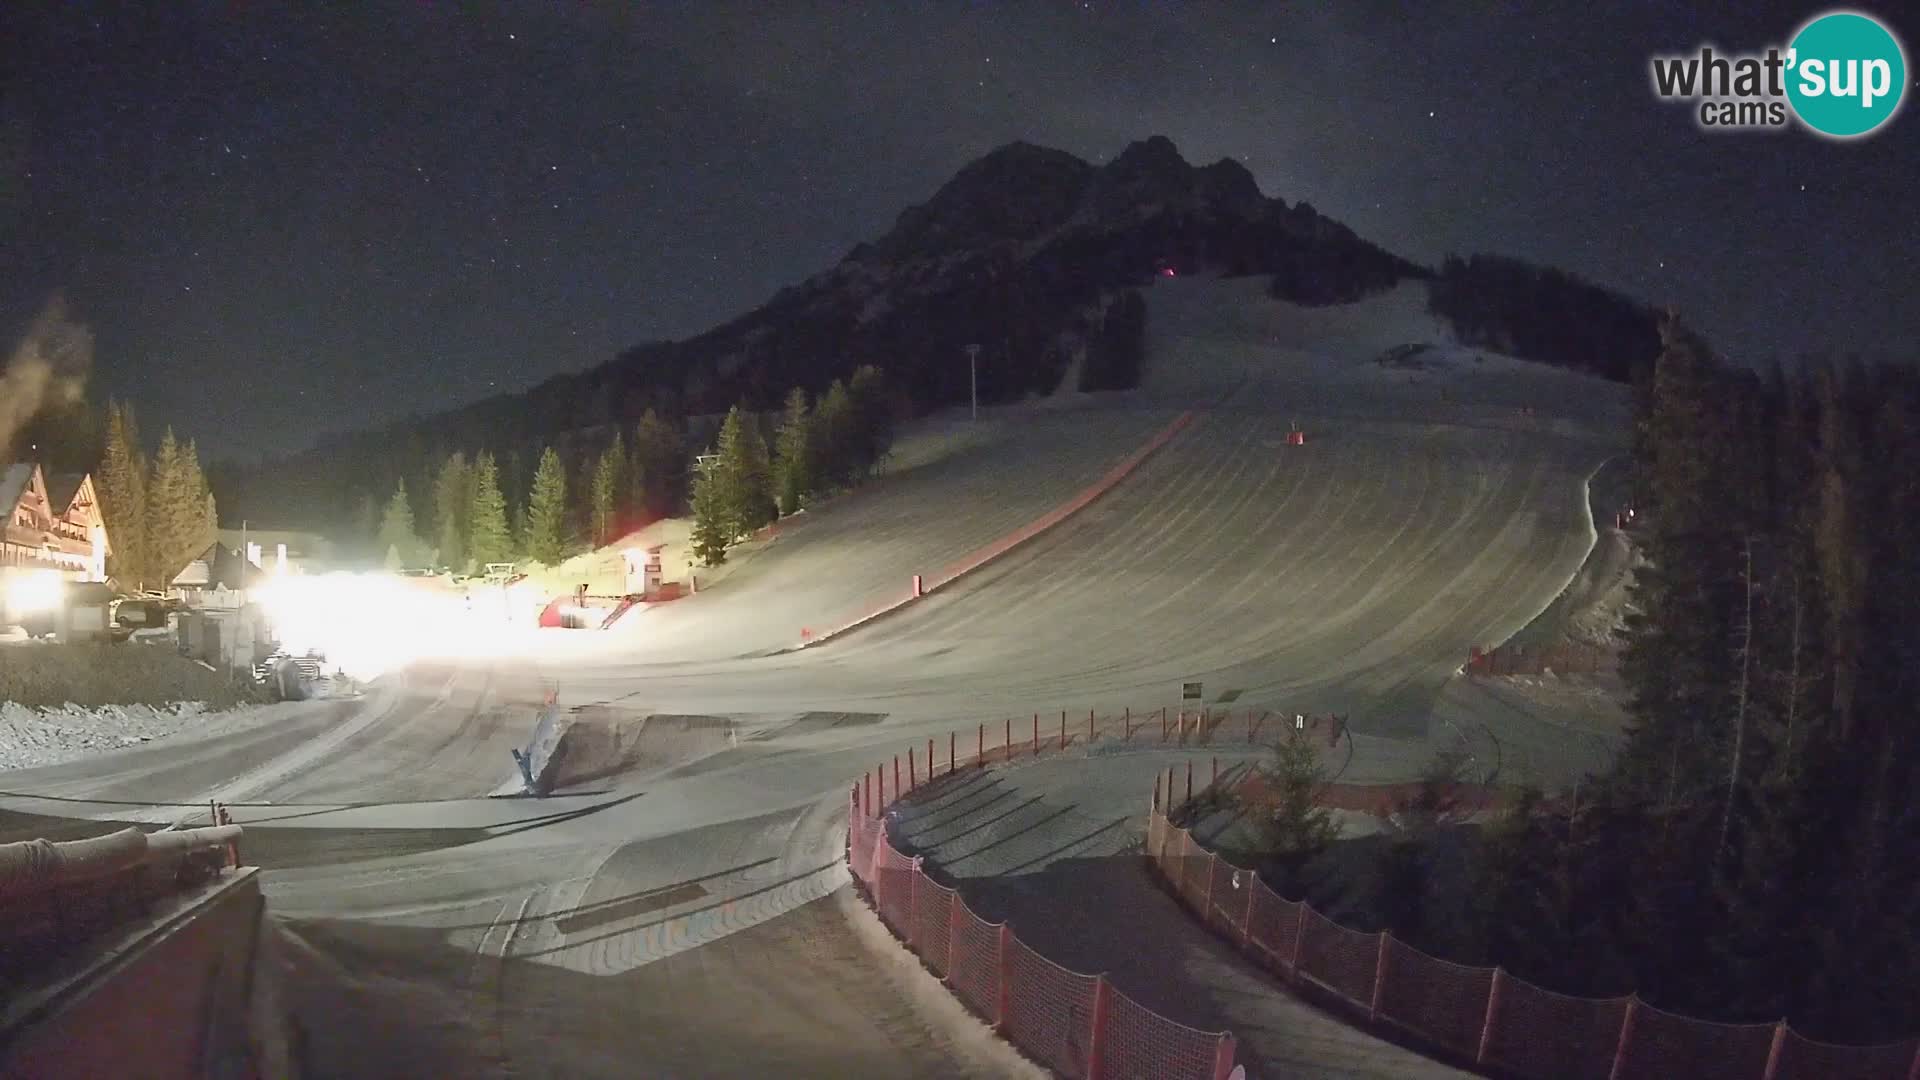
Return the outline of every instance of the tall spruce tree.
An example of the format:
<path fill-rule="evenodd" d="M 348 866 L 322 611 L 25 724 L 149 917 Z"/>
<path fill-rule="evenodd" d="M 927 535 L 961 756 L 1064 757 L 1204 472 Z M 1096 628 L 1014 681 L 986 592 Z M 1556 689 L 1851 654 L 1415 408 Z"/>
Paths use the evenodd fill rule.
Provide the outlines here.
<path fill-rule="evenodd" d="M 836 379 L 820 399 L 816 412 L 815 432 L 818 448 L 818 475 L 823 484 L 841 485 L 851 482 L 858 470 L 858 417 L 846 383 Z"/>
<path fill-rule="evenodd" d="M 413 566 L 417 562 L 420 544 L 415 528 L 413 512 L 404 479 L 397 482 L 395 490 L 386 505 L 379 530 L 377 545 L 384 554 L 389 570 L 396 570 Z"/>
<path fill-rule="evenodd" d="M 138 588 L 145 584 L 147 561 L 147 515 L 146 496 L 148 464 L 140 445 L 133 407 L 109 402 L 105 446 L 95 481 L 112 553 L 109 559 L 109 572 L 123 587 Z"/>
<path fill-rule="evenodd" d="M 569 545 L 567 519 L 566 478 L 564 466 L 556 450 L 549 445 L 541 454 L 531 487 L 525 521 L 525 549 L 530 559 L 548 566 L 555 566 L 567 557 Z"/>
<path fill-rule="evenodd" d="M 856 370 L 848 386 L 854 417 L 852 456 L 856 474 L 865 474 L 879 465 L 890 451 L 893 437 L 892 406 L 885 377 L 878 367 L 866 365 Z"/>
<path fill-rule="evenodd" d="M 596 547 L 614 540 L 627 496 L 626 478 L 627 458 L 624 441 L 617 429 L 610 443 L 605 447 L 595 463 L 590 482 L 590 511 L 592 538 Z"/>
<path fill-rule="evenodd" d="M 815 486 L 815 447 L 814 424 L 806 392 L 796 386 L 788 395 L 782 423 L 777 438 L 775 469 L 775 486 L 780 513 L 784 515 L 798 511 Z"/>
<path fill-rule="evenodd" d="M 732 526 L 717 462 L 710 459 L 695 470 L 692 498 L 693 527 L 691 541 L 693 553 L 706 567 L 722 565 L 726 558 L 726 551 L 733 538 Z"/>
<path fill-rule="evenodd" d="M 477 457 L 472 473 L 468 547 L 471 559 L 483 569 L 485 564 L 511 561 L 511 539 L 509 535 L 506 506 L 499 484 L 498 468 L 491 453 L 483 450 Z"/>
<path fill-rule="evenodd" d="M 678 510 L 685 481 L 686 453 L 680 433 L 650 407 L 643 415 L 635 431 L 627 479 L 634 511 L 651 516 L 672 514 Z"/>
<path fill-rule="evenodd" d="M 727 414 L 718 436 L 712 480 L 717 486 L 719 520 L 726 530 L 730 542 L 745 536 L 772 520 L 774 509 L 770 491 L 770 478 L 765 446 L 757 427 L 739 407 L 735 406 Z"/>
<path fill-rule="evenodd" d="M 467 559 L 467 516 L 471 508 L 471 473 L 463 453 L 456 451 L 445 459 L 435 476 L 433 498 L 439 565 L 458 571 L 465 568 Z"/>
<path fill-rule="evenodd" d="M 148 566 L 145 575 L 151 587 L 165 588 L 193 557 L 189 549 L 197 529 L 196 522 L 199 517 L 198 498 L 184 445 L 179 442 L 170 426 L 165 431 L 153 466 L 152 481 L 148 491 Z"/>

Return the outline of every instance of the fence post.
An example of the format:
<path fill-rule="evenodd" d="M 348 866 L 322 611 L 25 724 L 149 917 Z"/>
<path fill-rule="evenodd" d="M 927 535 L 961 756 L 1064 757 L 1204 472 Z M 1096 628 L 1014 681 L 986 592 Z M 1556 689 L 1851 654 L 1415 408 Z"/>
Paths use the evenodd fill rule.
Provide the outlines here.
<path fill-rule="evenodd" d="M 1247 902 L 1241 925 L 1243 946 L 1251 947 L 1251 920 L 1256 897 L 1255 893 L 1260 884 L 1259 875 L 1250 869 L 1247 873 Z"/>
<path fill-rule="evenodd" d="M 1096 978 L 1090 1029 L 1087 1074 L 1088 1080 L 1100 1080 L 1104 1072 L 1104 1044 L 1110 1004 L 1110 990 L 1107 978 L 1104 973 Z"/>
<path fill-rule="evenodd" d="M 1185 801 L 1191 802 L 1193 797 L 1193 764 L 1190 758 L 1186 763 Z"/>
<path fill-rule="evenodd" d="M 1130 741 L 1130 705 L 1123 708 L 1123 742 Z"/>
<path fill-rule="evenodd" d="M 920 933 L 918 918 L 920 884 L 923 874 L 921 867 L 924 856 L 917 856 L 913 859 L 909 893 L 909 915 L 907 932 L 904 936 L 911 950 L 923 957 L 925 952 L 924 944 L 918 940 Z"/>
<path fill-rule="evenodd" d="M 865 798 L 859 801 L 862 808 L 871 818 L 873 809 L 873 773 L 864 773 L 863 780 L 865 791 Z"/>
<path fill-rule="evenodd" d="M 1182 829 L 1180 833 L 1180 846 L 1175 865 L 1177 870 L 1174 880 L 1176 891 L 1176 899 L 1184 905 L 1186 904 L 1186 896 L 1184 888 L 1191 841 L 1190 831 Z"/>
<path fill-rule="evenodd" d="M 1370 1022 L 1378 1024 L 1385 983 L 1388 975 L 1389 955 L 1391 936 L 1389 931 L 1381 931 L 1376 964 L 1375 980 L 1372 992 L 1369 1011 Z"/>
<path fill-rule="evenodd" d="M 1294 942 L 1288 964 L 1290 978 L 1296 982 L 1300 979 L 1299 968 L 1306 931 L 1309 924 L 1306 916 L 1313 911 L 1307 901 L 1303 900 L 1298 902 L 1296 918 L 1297 922 Z"/>
<path fill-rule="evenodd" d="M 1032 729 L 1031 752 L 1037 756 L 1039 752 L 1038 741 L 1038 715 L 1036 711 L 1032 717 Z"/>
<path fill-rule="evenodd" d="M 877 783 L 878 791 L 878 802 L 874 808 L 876 817 L 881 816 L 887 803 L 886 792 L 886 780 L 885 765 L 875 768 L 878 775 Z"/>
<path fill-rule="evenodd" d="M 1157 771 L 1152 795 L 1151 807 L 1156 813 L 1160 810 L 1161 788 L 1161 780 Z"/>
<path fill-rule="evenodd" d="M 1629 998 L 1623 1018 L 1619 1036 L 1609 1076 L 1610 1080 L 1621 1080 L 1625 1076 L 1627 1056 L 1636 1024 L 1637 1014 L 1640 1003 L 1636 993 Z"/>
<path fill-rule="evenodd" d="M 1067 736 L 1066 736 L 1068 716 L 1068 711 L 1063 708 L 1061 715 L 1059 741 L 1059 749 L 1064 750 L 1067 745 Z"/>
<path fill-rule="evenodd" d="M 977 728 L 977 743 L 976 764 L 984 769 L 986 763 L 986 759 L 984 753 L 984 722 L 979 722 Z"/>
<path fill-rule="evenodd" d="M 949 906 L 948 937 L 946 973 L 941 980 L 951 985 L 959 963 L 958 959 L 962 951 L 961 931 L 964 903 L 960 894 L 956 891 Z"/>
<path fill-rule="evenodd" d="M 1235 1041 L 1231 1032 L 1223 1032 L 1216 1047 L 1212 1080 L 1229 1080 L 1233 1071 L 1235 1062 Z"/>
<path fill-rule="evenodd" d="M 1211 759 L 1211 778 L 1208 787 L 1210 791 L 1218 784 L 1219 775 L 1218 758 L 1215 754 Z"/>
<path fill-rule="evenodd" d="M 1096 716 L 1094 708 L 1090 707 L 1089 711 L 1088 728 L 1088 745 L 1091 746 L 1095 739 L 1095 730 Z"/>
<path fill-rule="evenodd" d="M 917 788 L 917 767 L 914 747 L 909 747 L 908 753 L 908 779 L 909 785 L 908 790 L 913 790 Z"/>
<path fill-rule="evenodd" d="M 1776 1080 L 1787 1030 L 1787 1022 L 1784 1017 L 1775 1026 L 1770 1043 L 1769 1051 L 1761 1080 Z"/>
<path fill-rule="evenodd" d="M 1162 707 L 1160 711 L 1160 716 L 1162 727 L 1162 743 L 1166 742 L 1168 737 L 1168 728 L 1166 708 Z"/>
<path fill-rule="evenodd" d="M 1214 872 L 1218 861 L 1217 856 L 1208 851 L 1205 890 L 1203 894 L 1203 903 L 1199 913 L 1203 924 L 1209 919 L 1212 908 Z"/>
<path fill-rule="evenodd" d="M 893 758 L 893 772 L 895 799 L 898 800 L 902 795 L 904 790 L 901 786 L 901 777 L 899 756 L 896 754 Z"/>
<path fill-rule="evenodd" d="M 998 995 L 996 1029 L 1004 1034 L 1007 1024 L 1010 998 L 1011 968 L 1009 943 L 1012 936 L 1010 925 L 1003 923 L 999 929 L 996 965 L 998 973 Z"/>
<path fill-rule="evenodd" d="M 1475 1060 L 1475 1065 L 1485 1065 L 1487 1062 L 1494 1030 L 1499 1017 L 1499 1008 L 1502 998 L 1504 970 L 1496 965 L 1492 973 L 1483 1027 Z"/>
<path fill-rule="evenodd" d="M 1004 760 L 1011 761 L 1013 754 L 1011 740 L 1011 720 L 1009 716 L 1004 720 L 1005 725 L 1003 755 Z"/>
<path fill-rule="evenodd" d="M 935 779 L 936 773 L 935 761 L 936 755 L 935 738 L 929 737 L 926 756 L 927 768 L 927 777 L 930 784 Z"/>
<path fill-rule="evenodd" d="M 949 775 L 951 776 L 957 769 L 957 733 L 950 731 L 949 742 Z"/>

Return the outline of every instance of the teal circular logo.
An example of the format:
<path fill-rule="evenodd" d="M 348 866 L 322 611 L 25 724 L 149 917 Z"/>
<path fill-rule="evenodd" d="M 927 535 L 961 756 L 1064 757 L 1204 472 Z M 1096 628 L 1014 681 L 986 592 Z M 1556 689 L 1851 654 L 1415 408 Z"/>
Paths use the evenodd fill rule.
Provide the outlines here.
<path fill-rule="evenodd" d="M 1794 112 L 1811 130 L 1835 138 L 1852 138 L 1870 133 L 1891 119 L 1900 106 L 1908 78 L 1901 44 L 1885 26 L 1871 17 L 1853 12 L 1834 12 L 1814 18 L 1801 29 L 1789 45 L 1787 95 Z"/>

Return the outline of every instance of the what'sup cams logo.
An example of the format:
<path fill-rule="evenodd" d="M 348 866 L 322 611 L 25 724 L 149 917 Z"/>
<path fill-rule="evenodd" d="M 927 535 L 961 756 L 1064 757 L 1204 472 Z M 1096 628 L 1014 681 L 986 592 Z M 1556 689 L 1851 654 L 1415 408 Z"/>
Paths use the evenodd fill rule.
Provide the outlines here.
<path fill-rule="evenodd" d="M 1693 103 L 1696 123 L 1705 130 L 1781 129 L 1795 120 L 1815 134 L 1836 140 L 1863 137 L 1884 127 L 1898 112 L 1909 80 L 1903 47 L 1888 26 L 1873 17 L 1853 11 L 1834 11 L 1814 17 L 1800 28 L 1785 47 L 1771 46 L 1761 53 L 1729 54 L 1704 45 L 1694 55 L 1656 56 L 1649 62 L 1653 90 L 1660 99 Z"/>

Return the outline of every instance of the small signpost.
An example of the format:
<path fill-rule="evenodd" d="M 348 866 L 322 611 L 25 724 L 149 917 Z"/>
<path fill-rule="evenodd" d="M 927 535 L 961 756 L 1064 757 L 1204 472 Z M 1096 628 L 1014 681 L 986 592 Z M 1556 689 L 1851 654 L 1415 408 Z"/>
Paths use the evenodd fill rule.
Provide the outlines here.
<path fill-rule="evenodd" d="M 1203 697 L 1203 683 L 1198 681 L 1183 682 L 1182 701 L 1200 701 Z"/>

